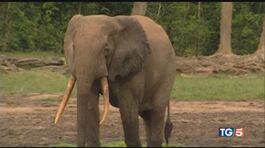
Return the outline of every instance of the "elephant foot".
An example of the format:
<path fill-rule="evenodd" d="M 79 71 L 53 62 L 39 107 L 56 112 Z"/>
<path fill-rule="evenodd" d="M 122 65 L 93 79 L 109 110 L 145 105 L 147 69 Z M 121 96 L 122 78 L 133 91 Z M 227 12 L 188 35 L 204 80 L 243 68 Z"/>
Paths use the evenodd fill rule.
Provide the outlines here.
<path fill-rule="evenodd" d="M 161 147 L 162 146 L 162 142 L 159 141 L 161 140 L 157 141 L 152 141 L 146 145 L 148 146 L 146 147 Z"/>
<path fill-rule="evenodd" d="M 140 141 L 136 142 L 126 142 L 127 147 L 142 147 Z"/>
<path fill-rule="evenodd" d="M 100 147 L 100 144 L 98 143 L 92 143 L 90 142 L 86 144 L 86 147 Z"/>

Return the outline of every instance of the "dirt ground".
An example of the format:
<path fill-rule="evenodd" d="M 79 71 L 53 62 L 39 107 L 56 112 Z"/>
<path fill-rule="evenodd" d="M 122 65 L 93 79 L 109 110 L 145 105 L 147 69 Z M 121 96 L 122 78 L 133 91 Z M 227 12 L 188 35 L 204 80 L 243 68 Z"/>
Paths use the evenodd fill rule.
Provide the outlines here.
<path fill-rule="evenodd" d="M 180 146 L 261 146 L 265 147 L 264 110 L 264 100 L 252 101 L 171 101 L 171 118 L 174 125 L 173 132 L 169 142 L 172 144 L 176 144 Z M 29 94 L 24 96 L 18 95 L 0 96 L 0 146 L 49 146 L 63 142 L 68 143 L 75 143 L 76 137 L 76 98 L 71 98 L 62 118 L 57 125 L 53 124 L 54 118 L 58 105 L 59 100 L 56 100 L 61 94 Z M 105 143 L 113 141 L 123 140 L 123 132 L 119 113 L 117 108 L 110 107 L 110 111 L 104 124 L 101 128 L 101 141 Z M 244 128 L 244 137 L 218 137 L 218 127 L 227 127 Z M 140 119 L 140 130 L 142 143 L 144 143 L 145 137 L 143 122 Z"/>

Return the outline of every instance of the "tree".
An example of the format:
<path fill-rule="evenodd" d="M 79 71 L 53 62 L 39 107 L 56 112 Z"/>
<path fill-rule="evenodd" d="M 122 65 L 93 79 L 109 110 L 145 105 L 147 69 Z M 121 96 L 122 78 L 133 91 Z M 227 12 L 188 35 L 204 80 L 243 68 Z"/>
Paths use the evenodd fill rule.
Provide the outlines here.
<path fill-rule="evenodd" d="M 219 54 L 232 54 L 231 43 L 231 36 L 232 18 L 232 2 L 222 2 L 221 7 L 221 13 L 220 30 L 220 40 L 219 47 L 216 53 Z"/>
<path fill-rule="evenodd" d="M 11 16 L 9 16 L 11 4 L 11 2 L 7 2 L 6 13 L 5 11 L 4 26 L 4 44 L 5 42 L 3 49 L 3 50 L 7 50 L 7 43 L 9 42 L 10 36 L 10 19 L 9 17 Z"/>
<path fill-rule="evenodd" d="M 82 14 L 82 2 L 79 2 L 78 7 L 78 14 Z"/>
<path fill-rule="evenodd" d="M 147 7 L 147 2 L 134 2 L 134 4 L 131 15 L 145 15 Z"/>
<path fill-rule="evenodd" d="M 176 52 L 176 55 L 181 56 L 210 55 L 214 54 L 219 47 L 220 39 L 219 35 L 224 36 L 220 31 L 221 10 L 222 6 L 221 3 L 195 2 L 183 2 L 179 3 L 173 2 L 137 2 L 133 3 L 129 2 L 95 2 L 91 3 L 77 2 L 66 3 L 58 2 L 22 3 L 18 2 L 16 3 L 4 2 L 0 4 L 0 50 L 4 50 L 9 51 L 13 50 L 32 51 L 38 50 L 45 51 L 49 50 L 54 51 L 63 51 L 62 45 L 63 37 L 69 21 L 72 16 L 78 13 L 85 15 L 92 15 L 103 14 L 111 16 L 137 14 L 148 16 L 162 26 L 168 34 Z M 233 2 L 233 14 L 231 34 L 231 46 L 234 54 L 241 55 L 254 53 L 258 48 L 259 43 L 261 39 L 262 26 L 264 14 L 265 3 L 249 2 L 243 3 L 237 2 Z M 225 14 L 227 17 L 227 10 Z"/>
<path fill-rule="evenodd" d="M 263 22 L 262 33 L 261 34 L 259 43 L 258 48 L 256 52 L 258 54 L 264 54 L 265 48 L 265 17 L 263 18 Z"/>
<path fill-rule="evenodd" d="M 261 33 L 262 31 L 262 26 L 264 14 L 264 9 L 261 8 L 259 3 L 247 2 L 248 3 L 233 2 L 233 14 L 232 23 L 231 44 L 232 49 L 234 54 L 241 55 L 243 55 L 255 53 L 258 47 Z"/>

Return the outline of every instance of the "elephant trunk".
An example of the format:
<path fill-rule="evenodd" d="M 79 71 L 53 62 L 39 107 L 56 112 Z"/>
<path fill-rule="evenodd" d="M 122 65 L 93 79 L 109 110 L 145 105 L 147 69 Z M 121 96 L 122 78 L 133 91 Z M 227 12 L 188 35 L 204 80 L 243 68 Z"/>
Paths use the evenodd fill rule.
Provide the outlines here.
<path fill-rule="evenodd" d="M 76 78 L 75 77 L 71 75 L 67 85 L 67 87 L 63 97 L 62 101 L 59 106 L 55 119 L 55 122 L 54 122 L 56 125 L 61 116 L 64 110 L 69 99 L 75 83 L 76 82 Z M 107 115 L 107 114 L 109 107 L 109 94 L 108 81 L 106 77 L 102 77 L 100 80 L 100 83 L 104 100 L 104 109 L 102 117 L 100 121 L 100 124 L 103 124 L 104 121 Z"/>

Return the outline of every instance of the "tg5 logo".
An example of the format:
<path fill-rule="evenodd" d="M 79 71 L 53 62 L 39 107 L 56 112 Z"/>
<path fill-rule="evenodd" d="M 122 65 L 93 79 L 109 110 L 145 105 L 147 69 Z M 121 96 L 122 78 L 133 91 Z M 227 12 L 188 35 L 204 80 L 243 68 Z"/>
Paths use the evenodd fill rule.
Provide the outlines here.
<path fill-rule="evenodd" d="M 219 128 L 219 136 L 222 137 L 242 137 L 244 135 L 244 131 L 243 128 Z"/>

